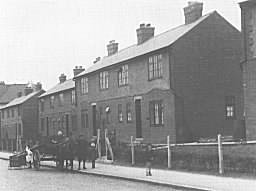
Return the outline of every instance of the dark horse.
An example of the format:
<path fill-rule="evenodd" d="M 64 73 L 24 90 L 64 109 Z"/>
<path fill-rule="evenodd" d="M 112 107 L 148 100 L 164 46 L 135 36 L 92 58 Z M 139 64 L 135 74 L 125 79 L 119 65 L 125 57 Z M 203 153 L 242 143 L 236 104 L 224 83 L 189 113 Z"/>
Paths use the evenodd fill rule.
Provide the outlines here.
<path fill-rule="evenodd" d="M 39 149 L 40 153 L 42 153 L 46 155 L 51 155 L 55 157 L 56 165 L 58 168 L 63 169 L 64 167 L 64 161 L 66 161 L 66 167 L 67 169 L 68 167 L 68 163 L 67 161 L 70 161 L 71 169 L 73 169 L 74 151 L 74 144 L 75 144 L 73 140 L 67 137 L 63 137 L 63 138 L 57 140 L 51 139 L 53 140 L 45 140 L 39 144 Z"/>
<path fill-rule="evenodd" d="M 75 155 L 75 142 L 71 139 L 73 138 L 65 138 L 65 140 L 61 143 L 59 143 L 58 148 L 57 154 L 57 158 L 60 163 L 60 167 L 63 168 L 64 168 L 64 161 L 66 161 L 66 167 L 67 169 L 69 165 L 71 166 L 71 170 L 73 170 L 73 162 Z M 69 164 L 68 162 L 69 160 Z"/>
<path fill-rule="evenodd" d="M 89 158 L 89 144 L 88 142 L 83 135 L 80 135 L 77 141 L 76 140 L 75 149 L 75 155 L 77 156 L 78 162 L 79 163 L 78 170 L 80 170 L 81 162 L 83 162 L 83 169 L 86 169 L 85 163 Z"/>

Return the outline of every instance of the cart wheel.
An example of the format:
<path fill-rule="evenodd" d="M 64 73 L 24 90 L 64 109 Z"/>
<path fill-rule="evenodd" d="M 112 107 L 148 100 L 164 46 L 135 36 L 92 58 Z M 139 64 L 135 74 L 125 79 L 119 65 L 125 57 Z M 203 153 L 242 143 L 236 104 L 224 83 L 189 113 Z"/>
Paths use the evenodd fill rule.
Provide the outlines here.
<path fill-rule="evenodd" d="M 35 150 L 33 153 L 33 162 L 34 168 L 38 170 L 40 167 L 40 154 L 38 150 Z"/>

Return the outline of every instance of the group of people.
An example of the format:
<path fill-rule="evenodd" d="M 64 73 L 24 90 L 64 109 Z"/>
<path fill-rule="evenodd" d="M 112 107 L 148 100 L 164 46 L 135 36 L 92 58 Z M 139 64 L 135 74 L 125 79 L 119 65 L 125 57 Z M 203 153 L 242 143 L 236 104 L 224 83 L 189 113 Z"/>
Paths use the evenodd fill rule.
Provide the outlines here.
<path fill-rule="evenodd" d="M 95 168 L 95 161 L 97 156 L 96 147 L 96 140 L 94 139 L 89 142 L 85 139 L 83 135 L 80 135 L 78 139 L 76 140 L 73 139 L 72 136 L 68 137 L 64 137 L 61 131 L 59 131 L 55 140 L 51 140 L 52 143 L 56 144 L 66 142 L 72 142 L 75 146 L 76 144 L 76 154 L 78 161 L 78 170 L 82 169 L 81 168 L 81 162 L 82 164 L 82 168 L 86 170 L 86 161 L 90 160 L 92 165 L 92 168 Z M 146 176 L 152 176 L 151 168 L 153 159 L 153 154 L 152 145 L 148 144 L 146 150 Z M 32 168 L 33 158 L 33 154 L 28 144 L 25 149 L 27 155 L 26 156 L 26 160 L 29 165 L 29 168 Z"/>

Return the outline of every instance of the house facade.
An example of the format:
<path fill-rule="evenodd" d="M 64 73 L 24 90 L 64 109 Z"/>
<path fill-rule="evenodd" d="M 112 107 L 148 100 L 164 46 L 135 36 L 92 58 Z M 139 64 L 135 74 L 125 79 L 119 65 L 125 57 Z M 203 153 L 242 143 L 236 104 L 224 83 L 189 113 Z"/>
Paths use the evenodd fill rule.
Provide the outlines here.
<path fill-rule="evenodd" d="M 75 82 L 71 79 L 66 79 L 66 77 L 63 73 L 59 78 L 59 83 L 52 88 L 47 91 L 39 97 L 39 122 L 38 126 L 39 128 L 40 136 L 45 137 L 49 137 L 57 135 L 57 131 L 62 131 L 65 136 L 68 136 L 77 131 L 77 122 L 76 105 Z M 84 70 L 80 67 L 76 67 L 74 70 L 74 75 L 76 75 L 80 72 Z"/>
<path fill-rule="evenodd" d="M 24 91 L 24 96 L 20 96 L 14 99 L 4 106 L 0 107 L 1 117 L 1 145 L 2 149 L 12 151 L 17 150 L 21 150 L 24 145 L 28 143 L 37 139 L 38 119 L 38 96 L 44 92 L 40 83 L 39 82 L 33 90 L 31 87 L 26 87 Z"/>
<path fill-rule="evenodd" d="M 256 140 L 256 91 L 255 93 L 256 85 L 256 65 L 255 67 L 256 61 L 256 42 L 255 44 L 256 38 L 255 34 L 256 28 L 256 2 L 251 0 L 249 1 L 245 1 L 240 3 L 241 11 L 241 15 L 242 39 L 243 45 L 242 54 L 241 65 L 243 69 L 243 77 L 244 99 L 245 111 L 244 116 L 245 114 L 246 130 L 246 136 L 248 140 Z"/>
<path fill-rule="evenodd" d="M 165 143 L 167 134 L 171 137 L 171 142 L 183 142 L 195 140 L 202 138 L 216 138 L 218 133 L 226 136 L 237 137 L 244 137 L 242 93 L 242 72 L 239 62 L 241 51 L 241 33 L 216 12 L 202 16 L 203 3 L 192 2 L 184 8 L 185 18 L 185 24 L 154 37 L 154 28 L 149 24 L 141 24 L 137 31 L 137 44 L 122 50 L 118 51 L 118 43 L 112 41 L 107 45 L 108 55 L 102 59 L 97 59 L 92 66 L 74 78 L 77 98 L 78 124 L 79 131 L 90 137 L 96 135 L 99 128 L 103 133 L 106 129 L 119 142 L 129 142 L 131 135 L 146 142 Z"/>

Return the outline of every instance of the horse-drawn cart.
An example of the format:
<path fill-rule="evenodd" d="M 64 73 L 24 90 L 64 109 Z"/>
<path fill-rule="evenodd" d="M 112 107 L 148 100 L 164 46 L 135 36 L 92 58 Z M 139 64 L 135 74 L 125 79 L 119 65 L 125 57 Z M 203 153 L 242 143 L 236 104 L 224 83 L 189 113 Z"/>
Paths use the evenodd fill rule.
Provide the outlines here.
<path fill-rule="evenodd" d="M 26 155 L 27 155 L 25 151 L 24 151 L 20 153 L 18 153 L 9 157 L 9 166 L 10 168 L 15 167 L 19 167 L 26 166 Z"/>

